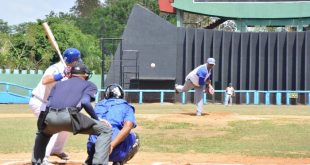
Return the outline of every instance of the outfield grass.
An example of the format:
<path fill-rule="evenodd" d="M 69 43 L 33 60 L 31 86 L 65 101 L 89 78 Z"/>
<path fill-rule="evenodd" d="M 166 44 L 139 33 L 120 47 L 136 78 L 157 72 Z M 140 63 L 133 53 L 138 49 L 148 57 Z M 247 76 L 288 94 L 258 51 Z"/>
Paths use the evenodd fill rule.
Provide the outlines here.
<path fill-rule="evenodd" d="M 226 107 L 219 105 L 206 105 L 204 108 L 205 112 L 230 112 L 239 115 L 277 115 L 296 116 L 291 118 L 264 120 L 255 120 L 235 121 L 229 122 L 227 127 L 213 128 L 191 122 L 172 122 L 158 119 L 152 120 L 140 117 L 137 118 L 138 124 L 137 131 L 141 138 L 141 150 L 145 152 L 163 152 L 184 153 L 189 152 L 208 153 L 237 154 L 257 156 L 296 157 L 304 158 L 310 156 L 310 119 L 295 120 L 295 117 L 301 116 L 310 116 L 310 106 L 254 106 L 250 105 Z M 36 119 L 31 117 L 20 117 L 18 118 L 0 118 L 0 153 L 17 153 L 22 152 L 31 153 L 36 129 Z M 162 105 L 158 104 L 145 104 L 141 105 L 135 105 L 137 114 L 141 115 L 146 114 L 166 114 L 170 115 L 184 113 L 194 112 L 195 106 L 190 104 L 185 105 L 179 104 L 166 104 Z M 78 135 L 70 137 L 64 149 L 69 152 L 85 152 L 87 135 Z M 17 113 L 31 114 L 26 105 L 0 105 L 0 115 L 10 113 L 13 115 Z"/>

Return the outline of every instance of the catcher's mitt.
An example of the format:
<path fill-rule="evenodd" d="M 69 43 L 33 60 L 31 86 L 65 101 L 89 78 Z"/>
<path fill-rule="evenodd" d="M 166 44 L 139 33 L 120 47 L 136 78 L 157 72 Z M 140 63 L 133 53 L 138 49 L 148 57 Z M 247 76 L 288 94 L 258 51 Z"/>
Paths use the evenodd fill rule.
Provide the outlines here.
<path fill-rule="evenodd" d="M 214 90 L 213 86 L 209 84 L 210 85 L 207 85 L 205 89 L 205 93 L 212 95 L 213 95 L 215 91 Z"/>

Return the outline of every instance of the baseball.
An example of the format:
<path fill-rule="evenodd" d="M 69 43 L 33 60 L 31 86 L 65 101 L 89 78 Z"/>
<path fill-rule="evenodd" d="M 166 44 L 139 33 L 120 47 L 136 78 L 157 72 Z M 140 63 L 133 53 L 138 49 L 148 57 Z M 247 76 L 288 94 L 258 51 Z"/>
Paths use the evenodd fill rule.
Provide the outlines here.
<path fill-rule="evenodd" d="M 151 63 L 151 68 L 155 68 L 156 64 L 155 66 L 155 63 Z"/>

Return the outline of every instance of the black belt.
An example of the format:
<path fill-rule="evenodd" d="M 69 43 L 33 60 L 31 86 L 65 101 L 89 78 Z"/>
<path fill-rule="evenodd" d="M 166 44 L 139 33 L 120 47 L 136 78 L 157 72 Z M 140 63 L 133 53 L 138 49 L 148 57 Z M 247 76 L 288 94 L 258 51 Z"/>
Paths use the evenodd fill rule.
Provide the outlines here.
<path fill-rule="evenodd" d="M 78 111 L 78 108 L 74 107 L 59 108 L 47 107 L 46 110 L 56 112 L 61 112 L 67 110 L 68 112 L 71 111 Z"/>

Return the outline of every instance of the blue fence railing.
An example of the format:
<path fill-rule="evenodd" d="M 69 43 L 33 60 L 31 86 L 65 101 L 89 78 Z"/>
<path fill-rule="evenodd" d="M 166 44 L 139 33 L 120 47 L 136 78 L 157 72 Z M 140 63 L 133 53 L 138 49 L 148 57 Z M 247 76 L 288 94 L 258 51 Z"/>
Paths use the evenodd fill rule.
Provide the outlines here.
<path fill-rule="evenodd" d="M 4 91 L 3 89 L 0 89 L 0 92 L 5 92 L 10 93 L 21 94 L 23 96 L 27 97 L 31 97 L 32 94 L 31 93 L 33 89 L 31 88 L 30 88 L 23 86 L 11 83 L 3 82 L 0 81 L 0 86 L 4 87 Z M 26 93 L 26 95 L 24 94 L 22 93 Z"/>
<path fill-rule="evenodd" d="M 282 105 L 282 99 L 285 98 L 286 100 L 286 105 L 290 105 L 291 103 L 291 95 L 294 94 L 298 96 L 298 95 L 303 94 L 307 97 L 306 104 L 310 106 L 310 91 L 267 91 L 247 90 L 235 90 L 236 95 L 237 94 L 244 95 L 245 99 L 245 104 L 253 104 L 257 105 L 261 103 L 262 101 L 260 100 L 261 96 L 262 93 L 263 95 L 264 101 L 264 104 L 269 105 L 271 104 L 271 95 L 275 94 L 276 104 L 277 105 Z M 173 93 L 176 91 L 174 90 L 124 90 L 126 94 L 127 93 L 138 93 L 139 97 L 138 98 L 138 103 L 141 104 L 143 103 L 143 94 L 146 93 L 160 93 L 160 103 L 163 103 L 165 98 L 165 94 L 169 93 Z M 181 98 L 181 103 L 186 104 L 187 101 L 186 92 L 182 92 L 181 94 L 180 92 Z M 98 101 L 101 92 L 105 92 L 101 88 L 97 94 L 96 102 L 97 101 Z M 215 90 L 215 93 L 219 93 L 224 94 L 226 90 Z M 204 104 L 207 104 L 208 100 L 207 99 L 207 94 L 204 94 Z M 195 90 L 191 90 L 188 92 L 193 93 L 194 91 Z"/>
<path fill-rule="evenodd" d="M 306 105 L 310 105 L 310 91 L 279 91 L 275 90 L 269 91 L 244 90 L 236 90 L 235 92 L 241 96 L 243 96 L 245 101 L 244 104 L 253 104 L 257 105 L 263 103 L 266 105 L 271 105 L 271 98 L 275 98 L 275 105 L 282 105 L 283 103 L 287 105 L 291 105 L 291 101 L 292 95 L 299 97 L 301 95 L 303 95 L 303 98 Z M 27 87 L 26 87 L 15 84 L 4 82 L 0 82 L 0 103 L 24 103 L 30 100 L 32 89 Z M 138 93 L 138 103 L 142 104 L 144 100 L 144 93 L 159 93 L 159 102 L 164 103 L 165 98 L 166 94 L 171 93 L 169 94 L 176 92 L 173 90 L 125 90 L 125 93 Z M 187 92 L 180 93 L 181 103 L 186 104 L 187 100 Z M 105 91 L 103 89 L 99 89 L 96 98 L 96 102 L 99 102 L 101 92 Z M 215 90 L 215 93 L 218 94 L 224 95 L 225 90 Z M 204 104 L 208 104 L 207 95 L 208 94 L 204 94 Z M 194 90 L 189 90 L 190 93 L 194 92 Z"/>
<path fill-rule="evenodd" d="M 15 84 L 4 82 L 0 82 L 0 103 L 28 103 L 31 96 L 32 89 L 27 87 L 22 86 Z"/>

